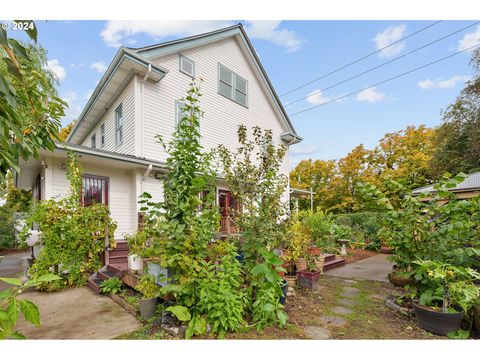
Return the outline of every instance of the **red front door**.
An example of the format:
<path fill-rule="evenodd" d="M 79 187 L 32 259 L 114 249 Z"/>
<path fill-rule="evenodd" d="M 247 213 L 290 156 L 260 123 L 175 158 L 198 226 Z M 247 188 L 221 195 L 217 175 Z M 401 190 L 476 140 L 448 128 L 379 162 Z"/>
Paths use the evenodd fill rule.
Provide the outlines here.
<path fill-rule="evenodd" d="M 234 216 L 234 212 L 239 210 L 238 202 L 232 195 L 230 191 L 226 190 L 222 190 L 218 189 L 218 199 L 220 212 L 221 222 L 221 233 L 226 233 L 228 234 L 237 232 L 237 229 L 233 220 Z"/>

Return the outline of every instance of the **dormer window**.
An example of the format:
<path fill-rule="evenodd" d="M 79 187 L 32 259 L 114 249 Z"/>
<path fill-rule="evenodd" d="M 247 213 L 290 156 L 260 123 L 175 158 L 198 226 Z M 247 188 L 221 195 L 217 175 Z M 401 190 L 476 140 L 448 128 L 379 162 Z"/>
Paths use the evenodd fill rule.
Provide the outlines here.
<path fill-rule="evenodd" d="M 191 60 L 187 58 L 180 54 L 179 59 L 179 71 L 193 78 L 195 77 L 195 63 Z"/>

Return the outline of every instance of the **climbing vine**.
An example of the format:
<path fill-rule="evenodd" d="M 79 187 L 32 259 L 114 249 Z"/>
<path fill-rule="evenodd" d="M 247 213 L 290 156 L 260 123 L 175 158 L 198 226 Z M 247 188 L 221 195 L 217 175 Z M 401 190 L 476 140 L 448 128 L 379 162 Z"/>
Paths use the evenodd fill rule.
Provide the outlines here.
<path fill-rule="evenodd" d="M 36 205 L 27 221 L 28 228 L 37 223 L 42 234 L 41 242 L 42 248 L 34 264 L 30 270 L 29 275 L 34 279 L 49 273 L 53 270 L 55 274 L 61 275 L 62 280 L 51 282 L 44 289 L 49 290 L 55 290 L 62 287 L 84 285 L 91 274 L 102 266 L 101 256 L 105 250 L 105 237 L 114 246 L 113 236 L 117 224 L 111 219 L 108 208 L 102 204 L 95 204 L 85 207 L 81 202 L 82 180 L 82 171 L 74 154 L 70 153 L 67 158 L 67 177 L 70 182 L 70 187 L 66 196 L 57 200 L 53 199 L 45 200 Z"/>

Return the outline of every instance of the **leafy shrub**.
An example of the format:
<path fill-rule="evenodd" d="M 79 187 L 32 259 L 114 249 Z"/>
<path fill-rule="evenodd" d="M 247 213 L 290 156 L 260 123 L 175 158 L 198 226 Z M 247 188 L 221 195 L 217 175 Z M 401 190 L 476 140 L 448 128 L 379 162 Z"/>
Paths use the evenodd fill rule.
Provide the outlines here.
<path fill-rule="evenodd" d="M 111 294 L 115 294 L 119 292 L 123 286 L 123 282 L 120 278 L 116 277 L 112 277 L 101 282 L 100 287 L 100 291 L 103 293 Z"/>
<path fill-rule="evenodd" d="M 42 201 L 33 208 L 31 216 L 27 220 L 26 232 L 33 223 L 37 223 L 42 233 L 42 243 L 43 247 L 29 273 L 31 277 L 36 278 L 53 270 L 56 274 L 60 274 L 64 277 L 64 281 L 50 282 L 45 290 L 54 290 L 66 286 L 80 286 L 86 284 L 89 275 L 99 269 L 102 265 L 101 256 L 105 250 L 105 238 L 108 230 L 108 238 L 114 247 L 113 237 L 116 225 L 110 218 L 108 208 L 100 203 L 89 206 L 83 206 L 80 201 L 81 197 L 82 174 L 74 154 L 69 154 L 67 161 L 67 176 L 70 181 L 70 190 L 68 195 L 58 200 L 52 199 Z"/>
<path fill-rule="evenodd" d="M 390 181 L 390 186 L 398 188 L 398 193 L 404 193 L 398 209 L 395 209 L 389 199 L 373 185 L 365 184 L 359 186 L 359 190 L 366 199 L 374 203 L 385 212 L 384 225 L 379 234 L 392 247 L 395 254 L 393 258 L 398 267 L 405 269 L 409 268 L 415 260 L 430 260 L 455 266 L 468 267 L 477 266 L 480 259 L 480 239 L 478 235 L 480 231 L 480 197 L 476 197 L 469 200 L 458 200 L 450 190 L 466 178 L 464 174 L 460 174 L 453 178 L 447 175 L 438 183 L 434 185 L 435 193 L 425 194 L 418 197 L 413 197 L 409 189 L 394 181 Z"/>
<path fill-rule="evenodd" d="M 381 245 L 381 238 L 380 240 L 379 232 L 383 225 L 383 214 L 379 212 L 361 212 L 357 213 L 333 215 L 335 216 L 333 218 L 336 224 L 348 226 L 352 229 L 353 240 L 361 243 L 364 242 L 367 249 L 378 250 Z"/>
<path fill-rule="evenodd" d="M 0 206 L 0 250 L 9 248 L 13 248 L 15 245 L 15 241 L 14 230 L 15 232 L 14 224 L 13 215 L 12 211 L 8 207 L 4 205 L 5 206 Z"/>

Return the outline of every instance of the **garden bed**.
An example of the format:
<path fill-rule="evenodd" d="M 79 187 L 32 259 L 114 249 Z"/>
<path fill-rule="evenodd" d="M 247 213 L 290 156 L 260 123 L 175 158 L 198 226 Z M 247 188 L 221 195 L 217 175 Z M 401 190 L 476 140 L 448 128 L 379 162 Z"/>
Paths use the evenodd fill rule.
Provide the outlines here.
<path fill-rule="evenodd" d="M 345 260 L 347 264 L 362 260 L 376 255 L 378 254 L 378 252 L 370 250 L 360 249 L 347 249 L 347 256 L 342 257 L 345 259 Z"/>

